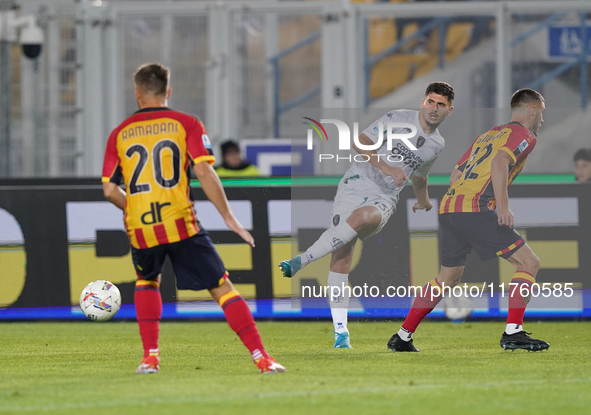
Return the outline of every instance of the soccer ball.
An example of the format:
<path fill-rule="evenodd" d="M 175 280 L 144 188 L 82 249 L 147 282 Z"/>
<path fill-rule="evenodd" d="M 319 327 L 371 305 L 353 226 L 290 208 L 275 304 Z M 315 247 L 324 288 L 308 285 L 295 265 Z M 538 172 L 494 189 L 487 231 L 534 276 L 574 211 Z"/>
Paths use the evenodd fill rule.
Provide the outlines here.
<path fill-rule="evenodd" d="M 97 321 L 107 321 L 116 315 L 120 308 L 121 302 L 121 297 L 119 289 L 115 285 L 108 281 L 100 280 L 88 284 L 83 290 L 80 297 L 80 307 L 82 311 L 90 320 Z"/>
<path fill-rule="evenodd" d="M 443 303 L 445 314 L 447 318 L 453 321 L 462 321 L 468 317 L 472 313 L 473 309 L 473 302 L 469 297 L 461 296 L 458 297 L 452 296 L 445 298 Z"/>

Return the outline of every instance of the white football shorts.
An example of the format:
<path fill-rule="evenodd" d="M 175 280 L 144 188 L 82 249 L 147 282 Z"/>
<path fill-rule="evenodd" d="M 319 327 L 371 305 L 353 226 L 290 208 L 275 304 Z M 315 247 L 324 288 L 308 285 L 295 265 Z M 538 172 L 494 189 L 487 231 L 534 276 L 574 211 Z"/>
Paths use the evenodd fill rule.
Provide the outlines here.
<path fill-rule="evenodd" d="M 378 209 L 381 215 L 381 220 L 379 224 L 371 234 L 366 237 L 375 235 L 381 231 L 392 215 L 395 211 L 398 200 L 398 194 L 385 194 L 372 182 L 361 176 L 356 175 L 351 177 L 344 177 L 338 185 L 337 193 L 334 200 L 331 216 L 332 226 L 336 226 L 343 221 L 347 220 L 354 210 L 367 206 L 373 206 Z"/>

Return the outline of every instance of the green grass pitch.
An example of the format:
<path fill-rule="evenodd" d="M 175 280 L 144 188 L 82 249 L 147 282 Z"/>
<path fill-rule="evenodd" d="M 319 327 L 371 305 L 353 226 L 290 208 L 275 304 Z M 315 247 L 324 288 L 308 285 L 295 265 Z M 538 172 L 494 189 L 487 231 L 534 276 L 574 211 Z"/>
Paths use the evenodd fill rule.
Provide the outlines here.
<path fill-rule="evenodd" d="M 386 341 L 399 327 L 399 322 L 352 322 L 350 328 L 353 350 L 332 349 L 332 324 L 328 322 L 260 322 L 259 328 L 269 352 L 288 369 L 286 374 L 260 375 L 242 344 L 224 322 L 163 322 L 160 343 L 162 357 L 160 374 L 136 375 L 134 370 L 142 358 L 137 326 L 134 322 L 82 323 L 0 323 L 0 413 L 86 414 L 90 413 L 143 414 L 416 414 L 588 414 L 591 407 L 591 352 L 591 322 L 529 322 L 524 327 L 552 345 L 545 352 L 503 351 L 498 343 L 505 324 L 501 322 L 471 322 L 460 324 L 441 322 L 423 322 L 415 336 L 415 343 L 422 353 L 392 353 L 386 350 Z"/>

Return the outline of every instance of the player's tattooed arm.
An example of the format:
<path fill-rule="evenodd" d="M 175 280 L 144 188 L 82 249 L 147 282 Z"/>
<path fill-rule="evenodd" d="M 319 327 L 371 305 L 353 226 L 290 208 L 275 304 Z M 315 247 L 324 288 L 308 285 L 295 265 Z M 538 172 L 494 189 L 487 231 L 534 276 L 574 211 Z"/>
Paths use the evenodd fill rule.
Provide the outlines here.
<path fill-rule="evenodd" d="M 222 216 L 227 226 L 241 237 L 246 242 L 252 247 L 254 247 L 254 239 L 252 236 L 235 217 L 230 207 L 222 185 L 218 175 L 208 162 L 203 161 L 194 165 L 193 168 L 203 190 L 210 201 L 211 201 Z"/>
<path fill-rule="evenodd" d="M 120 209 L 124 211 L 126 200 L 126 195 L 119 185 L 115 183 L 109 182 L 104 182 L 103 185 L 103 190 L 105 198 L 110 202 Z"/>
<path fill-rule="evenodd" d="M 412 181 L 413 188 L 417 201 L 413 207 L 413 212 L 416 212 L 418 210 L 424 210 L 428 211 L 432 209 L 433 205 L 430 201 L 428 194 L 428 177 L 421 177 L 414 175 Z"/>
<path fill-rule="evenodd" d="M 410 181 L 407 175 L 402 168 L 390 166 L 382 160 L 374 150 L 365 150 L 360 148 L 353 144 L 354 149 L 360 154 L 366 154 L 369 158 L 369 163 L 376 167 L 385 174 L 392 177 L 396 186 L 399 187 L 405 183 Z M 373 145 L 374 143 L 366 134 L 360 134 L 359 139 L 359 143 L 366 145 Z"/>
<path fill-rule="evenodd" d="M 491 163 L 491 178 L 497 207 L 498 223 L 501 225 L 512 227 L 514 226 L 514 216 L 509 208 L 508 191 L 508 176 L 509 168 L 513 161 L 507 152 L 503 151 L 498 151 Z"/>

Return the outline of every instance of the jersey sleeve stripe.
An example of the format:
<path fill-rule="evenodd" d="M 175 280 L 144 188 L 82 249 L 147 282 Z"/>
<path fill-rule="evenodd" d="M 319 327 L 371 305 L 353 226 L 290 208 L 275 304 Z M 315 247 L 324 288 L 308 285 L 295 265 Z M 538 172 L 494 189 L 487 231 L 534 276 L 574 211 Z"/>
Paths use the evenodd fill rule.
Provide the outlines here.
<path fill-rule="evenodd" d="M 206 161 L 211 165 L 213 165 L 215 162 L 215 157 L 212 155 L 207 155 L 203 156 L 200 156 L 193 160 L 194 164 L 198 164 L 198 163 Z"/>
<path fill-rule="evenodd" d="M 159 244 L 165 244 L 169 243 L 168 238 L 164 224 L 158 224 L 160 225 L 156 225 L 153 227 L 154 233 Z"/>
<path fill-rule="evenodd" d="M 109 176 L 102 175 L 102 181 L 103 183 L 107 182 L 111 182 L 110 181 L 117 172 L 117 170 L 119 167 L 119 163 L 117 163 L 111 172 Z"/>
<path fill-rule="evenodd" d="M 137 228 L 133 231 L 135 231 L 135 237 L 136 237 L 139 248 L 142 249 L 148 248 L 143 232 L 144 231 L 140 228 Z"/>
<path fill-rule="evenodd" d="M 498 150 L 502 150 L 508 154 L 509 154 L 514 164 L 516 163 L 516 158 L 515 154 L 508 148 L 506 147 L 502 147 Z"/>

